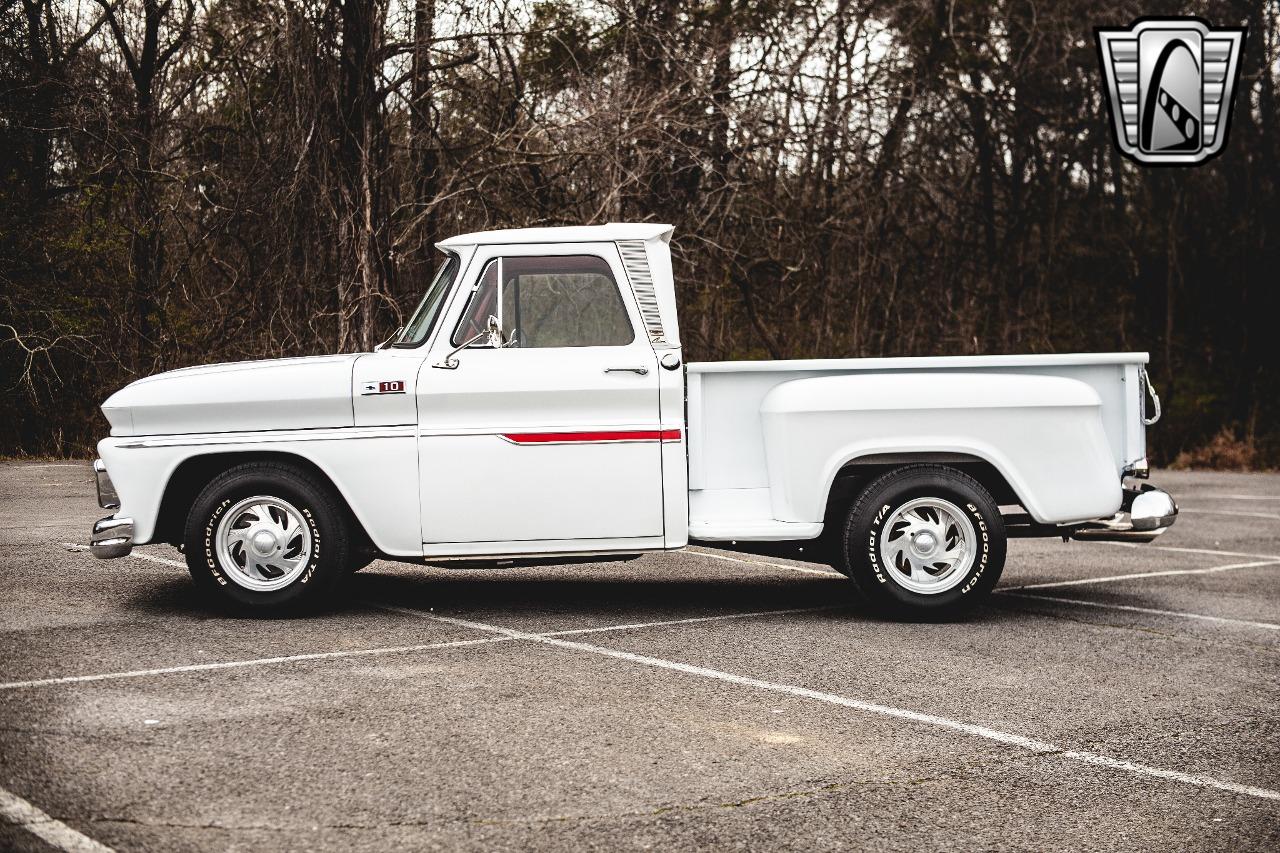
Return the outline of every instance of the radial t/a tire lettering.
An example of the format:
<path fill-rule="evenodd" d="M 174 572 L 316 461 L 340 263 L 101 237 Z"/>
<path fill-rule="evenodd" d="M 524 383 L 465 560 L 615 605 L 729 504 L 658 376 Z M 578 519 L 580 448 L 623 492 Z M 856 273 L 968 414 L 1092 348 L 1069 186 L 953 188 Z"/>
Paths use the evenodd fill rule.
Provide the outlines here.
<path fill-rule="evenodd" d="M 897 615 L 943 618 L 960 615 L 987 597 L 1000 578 L 1007 551 L 1006 531 L 996 501 L 979 482 L 959 470 L 939 465 L 913 465 L 889 471 L 870 483 L 854 502 L 847 517 L 837 568 L 854 580 L 864 597 L 877 609 Z"/>

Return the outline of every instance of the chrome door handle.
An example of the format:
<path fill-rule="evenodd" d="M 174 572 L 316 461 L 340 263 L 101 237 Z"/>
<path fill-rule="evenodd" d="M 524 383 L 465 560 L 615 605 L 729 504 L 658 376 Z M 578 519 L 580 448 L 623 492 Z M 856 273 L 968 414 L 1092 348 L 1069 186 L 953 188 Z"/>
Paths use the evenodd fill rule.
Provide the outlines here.
<path fill-rule="evenodd" d="M 649 371 L 648 368 L 642 366 L 640 367 L 612 367 L 603 369 L 605 374 L 619 372 L 631 372 L 642 376 L 647 375 Z"/>

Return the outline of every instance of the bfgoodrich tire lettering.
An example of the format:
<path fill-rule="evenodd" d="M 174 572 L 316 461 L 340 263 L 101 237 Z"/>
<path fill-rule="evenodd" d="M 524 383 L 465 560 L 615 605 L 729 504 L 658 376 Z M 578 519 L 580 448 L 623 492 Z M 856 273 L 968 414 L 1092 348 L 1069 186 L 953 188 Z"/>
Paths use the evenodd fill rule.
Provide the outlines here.
<path fill-rule="evenodd" d="M 873 481 L 852 505 L 845 526 L 841 559 L 836 567 L 853 579 L 868 601 L 881 610 L 902 615 L 945 617 L 961 614 L 985 598 L 998 582 L 1006 557 L 1006 533 L 995 501 L 980 483 L 956 469 L 934 465 L 916 465 L 890 471 Z"/>
<path fill-rule="evenodd" d="M 320 605 L 347 573 L 349 562 L 346 512 L 332 489 L 303 470 L 279 463 L 247 463 L 224 472 L 209 483 L 196 498 L 188 515 L 183 541 L 188 569 L 199 588 L 220 602 L 240 610 L 269 614 Z M 234 513 L 248 518 L 267 517 L 284 530 L 288 529 L 298 543 L 305 543 L 305 553 L 300 547 L 292 564 L 286 551 L 276 565 L 292 567 L 277 583 L 261 573 L 256 579 L 245 571 L 249 566 L 241 549 L 239 561 L 219 544 Z"/>

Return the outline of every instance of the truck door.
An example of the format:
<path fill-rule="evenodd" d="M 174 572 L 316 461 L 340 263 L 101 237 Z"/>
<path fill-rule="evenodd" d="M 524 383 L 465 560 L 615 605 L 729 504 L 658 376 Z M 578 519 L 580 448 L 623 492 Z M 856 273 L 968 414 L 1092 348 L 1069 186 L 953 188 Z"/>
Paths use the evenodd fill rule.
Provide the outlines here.
<path fill-rule="evenodd" d="M 663 546 L 662 441 L 680 441 L 679 430 L 664 432 L 660 424 L 658 363 L 643 328 L 615 245 L 606 243 L 532 246 L 481 246 L 468 266 L 467 276 L 420 372 L 418 385 L 419 455 L 424 554 L 449 555 L 621 550 Z M 490 317 L 495 317 L 504 337 L 500 348 L 485 334 Z M 449 352 L 478 336 L 480 341 L 449 359 Z"/>

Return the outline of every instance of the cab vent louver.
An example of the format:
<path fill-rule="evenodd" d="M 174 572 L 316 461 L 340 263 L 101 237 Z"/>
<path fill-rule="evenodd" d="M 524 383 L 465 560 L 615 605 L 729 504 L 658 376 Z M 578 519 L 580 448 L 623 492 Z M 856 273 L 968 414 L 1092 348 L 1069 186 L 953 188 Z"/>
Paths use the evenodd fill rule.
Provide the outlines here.
<path fill-rule="evenodd" d="M 666 341 L 652 274 L 648 265 L 644 240 L 617 241 L 620 253 L 645 326 L 652 344 L 665 344 Z"/>

